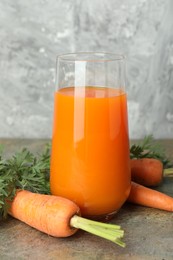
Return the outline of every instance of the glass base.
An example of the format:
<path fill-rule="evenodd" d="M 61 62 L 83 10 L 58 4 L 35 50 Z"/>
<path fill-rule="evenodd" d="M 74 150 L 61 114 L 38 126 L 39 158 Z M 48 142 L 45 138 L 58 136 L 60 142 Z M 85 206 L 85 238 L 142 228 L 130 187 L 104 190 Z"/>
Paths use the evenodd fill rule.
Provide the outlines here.
<path fill-rule="evenodd" d="M 107 214 L 99 215 L 85 215 L 84 218 L 86 218 L 97 221 L 106 222 L 107 222 L 113 219 L 119 210 L 117 210 L 115 211 Z"/>

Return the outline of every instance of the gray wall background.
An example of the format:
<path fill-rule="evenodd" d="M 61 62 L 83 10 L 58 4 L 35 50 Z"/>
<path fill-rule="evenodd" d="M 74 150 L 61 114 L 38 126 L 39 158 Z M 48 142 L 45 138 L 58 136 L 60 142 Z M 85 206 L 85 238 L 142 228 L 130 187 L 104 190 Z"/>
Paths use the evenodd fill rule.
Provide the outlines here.
<path fill-rule="evenodd" d="M 97 51 L 120 52 L 125 54 L 127 58 L 127 83 L 129 118 L 129 126 L 130 138 L 140 138 L 148 134 L 153 134 L 155 138 L 173 138 L 173 0 L 167 0 L 51 0 L 0 0 L 0 137 L 51 138 L 52 126 L 53 100 L 56 55 L 67 52 L 84 51 Z"/>

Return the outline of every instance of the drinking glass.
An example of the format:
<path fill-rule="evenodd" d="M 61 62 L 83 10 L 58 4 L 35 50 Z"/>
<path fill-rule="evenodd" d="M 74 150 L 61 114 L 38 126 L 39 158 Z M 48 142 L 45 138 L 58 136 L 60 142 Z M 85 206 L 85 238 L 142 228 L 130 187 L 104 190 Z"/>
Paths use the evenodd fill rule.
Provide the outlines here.
<path fill-rule="evenodd" d="M 54 113 L 52 143 L 51 165 L 50 174 L 50 186 L 52 194 L 64 197 L 73 201 L 80 207 L 82 215 L 91 219 L 109 219 L 117 212 L 126 200 L 130 191 L 130 168 L 128 127 L 127 104 L 127 99 L 125 89 L 125 60 L 124 56 L 111 53 L 73 53 L 57 56 L 56 88 L 54 99 Z"/>

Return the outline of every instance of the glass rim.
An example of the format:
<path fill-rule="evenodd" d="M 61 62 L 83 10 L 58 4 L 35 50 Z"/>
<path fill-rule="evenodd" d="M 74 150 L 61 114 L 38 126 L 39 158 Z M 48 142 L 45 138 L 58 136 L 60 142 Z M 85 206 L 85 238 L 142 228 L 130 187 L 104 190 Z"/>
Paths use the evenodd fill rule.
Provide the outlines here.
<path fill-rule="evenodd" d="M 109 52 L 73 52 L 71 53 L 66 53 L 58 55 L 57 55 L 56 59 L 57 61 L 72 62 L 78 61 L 81 62 L 107 62 L 120 61 L 124 61 L 126 57 L 124 56 L 126 55 L 119 53 L 121 54 Z M 83 58 L 81 57 L 85 55 L 88 55 L 89 58 Z M 104 57 L 105 55 L 105 59 Z"/>

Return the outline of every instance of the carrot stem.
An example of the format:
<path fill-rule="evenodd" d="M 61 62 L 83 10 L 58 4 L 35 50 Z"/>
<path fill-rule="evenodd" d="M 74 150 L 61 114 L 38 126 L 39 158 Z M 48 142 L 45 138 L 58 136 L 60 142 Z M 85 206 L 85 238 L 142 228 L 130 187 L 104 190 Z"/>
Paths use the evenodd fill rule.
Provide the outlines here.
<path fill-rule="evenodd" d="M 120 229 L 121 227 L 117 225 L 112 224 L 108 224 L 94 221 L 83 218 L 76 215 L 71 218 L 70 224 L 72 227 L 79 228 L 83 230 L 98 236 L 102 237 L 115 243 L 122 247 L 125 247 L 125 243 L 120 239 L 124 237 L 124 231 Z"/>
<path fill-rule="evenodd" d="M 78 216 L 78 220 L 80 218 L 82 218 L 82 223 L 86 223 L 86 224 L 90 223 L 91 225 L 95 225 L 106 228 L 116 230 L 120 230 L 121 228 L 121 226 L 120 225 L 110 224 L 99 222 L 92 220 L 86 219 Z"/>
<path fill-rule="evenodd" d="M 173 177 L 173 168 L 166 168 L 168 169 L 164 169 L 163 173 L 164 177 Z"/>
<path fill-rule="evenodd" d="M 115 231 L 107 229 L 108 228 L 104 228 L 104 232 L 109 234 L 113 236 L 115 236 L 115 235 L 120 238 L 123 238 L 124 234 L 124 231 L 122 230 L 115 230 Z M 102 227 L 98 227 L 97 225 L 97 229 L 103 230 L 103 228 Z"/>

